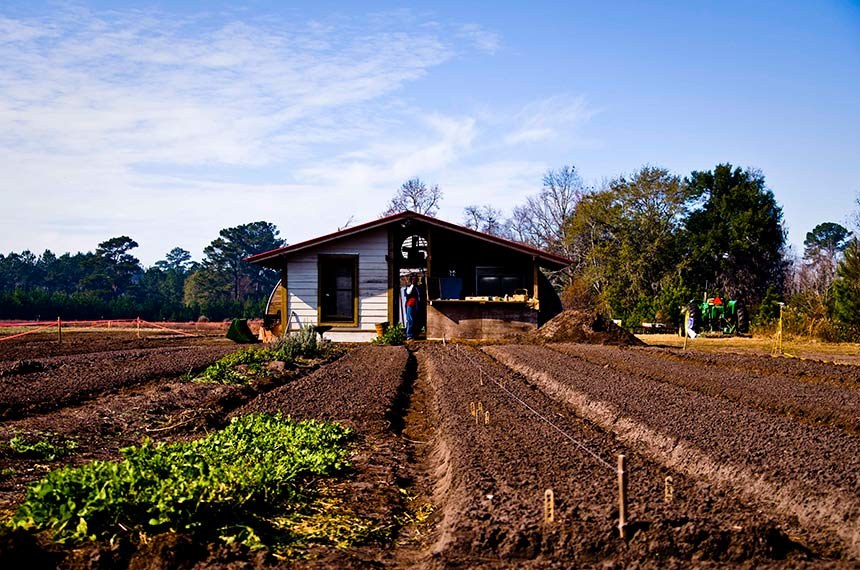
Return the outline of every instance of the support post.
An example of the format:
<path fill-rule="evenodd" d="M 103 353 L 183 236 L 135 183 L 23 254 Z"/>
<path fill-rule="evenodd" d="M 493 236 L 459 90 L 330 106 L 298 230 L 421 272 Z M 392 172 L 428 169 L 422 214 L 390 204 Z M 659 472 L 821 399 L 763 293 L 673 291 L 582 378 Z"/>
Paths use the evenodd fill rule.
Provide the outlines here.
<path fill-rule="evenodd" d="M 627 496 L 628 480 L 626 462 L 626 457 L 623 453 L 618 455 L 618 466 L 617 470 L 619 494 L 619 514 L 618 527 L 621 540 L 627 538 L 626 526 L 627 524 Z"/>
<path fill-rule="evenodd" d="M 62 344 L 62 324 L 61 319 L 58 315 L 57 320 L 58 340 L 58 344 Z"/>

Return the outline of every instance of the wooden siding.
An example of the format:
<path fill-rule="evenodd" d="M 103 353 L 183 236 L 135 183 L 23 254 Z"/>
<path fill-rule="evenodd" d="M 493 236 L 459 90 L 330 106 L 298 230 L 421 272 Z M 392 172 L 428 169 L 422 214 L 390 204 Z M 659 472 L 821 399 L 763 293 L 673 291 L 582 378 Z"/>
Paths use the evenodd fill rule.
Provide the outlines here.
<path fill-rule="evenodd" d="M 308 324 L 318 324 L 318 254 L 358 255 L 358 327 L 346 327 L 334 329 L 325 337 L 340 341 L 343 335 L 337 331 L 358 333 L 355 337 L 366 337 L 368 332 L 375 331 L 375 325 L 389 320 L 388 309 L 388 291 L 389 283 L 388 264 L 385 258 L 388 248 L 388 233 L 386 228 L 381 228 L 338 243 L 327 244 L 305 251 L 288 261 L 288 309 L 290 314 L 289 331 Z"/>

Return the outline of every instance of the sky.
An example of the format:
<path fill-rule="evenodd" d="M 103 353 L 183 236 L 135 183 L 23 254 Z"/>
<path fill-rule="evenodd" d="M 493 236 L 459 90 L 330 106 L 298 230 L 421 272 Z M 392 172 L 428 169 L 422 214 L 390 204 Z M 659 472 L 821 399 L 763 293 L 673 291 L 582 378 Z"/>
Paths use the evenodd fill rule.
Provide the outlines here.
<path fill-rule="evenodd" d="M 176 246 L 188 249 L 196 260 L 221 229 L 259 220 L 275 223 L 287 243 L 294 243 L 378 217 L 403 181 L 416 177 L 442 188 L 441 218 L 461 224 L 465 206 L 488 204 L 507 212 L 539 191 L 545 171 L 572 164 L 590 187 L 650 164 L 683 176 L 724 163 L 760 169 L 783 210 L 790 243 L 800 252 L 806 232 L 826 220 L 847 225 L 860 191 L 860 3 L 823 0 L 816 2 L 384 2 L 205 2 L 48 2 L 3 0 L 0 13 L 0 252 L 91 251 L 108 238 L 127 234 L 140 244 L 133 252 L 148 267 Z"/>

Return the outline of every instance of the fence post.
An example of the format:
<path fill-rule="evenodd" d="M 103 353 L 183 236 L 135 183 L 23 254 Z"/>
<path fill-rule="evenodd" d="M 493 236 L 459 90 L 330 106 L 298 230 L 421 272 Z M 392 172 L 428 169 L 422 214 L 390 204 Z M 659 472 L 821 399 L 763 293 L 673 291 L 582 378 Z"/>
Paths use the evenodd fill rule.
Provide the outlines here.
<path fill-rule="evenodd" d="M 626 465 L 626 457 L 623 453 L 618 455 L 618 466 L 617 470 L 619 493 L 619 516 L 618 527 L 621 540 L 627 538 L 626 528 L 627 510 L 627 493 L 628 481 Z"/>
<path fill-rule="evenodd" d="M 58 315 L 57 319 L 58 339 L 58 344 L 62 344 L 62 324 L 61 319 Z"/>

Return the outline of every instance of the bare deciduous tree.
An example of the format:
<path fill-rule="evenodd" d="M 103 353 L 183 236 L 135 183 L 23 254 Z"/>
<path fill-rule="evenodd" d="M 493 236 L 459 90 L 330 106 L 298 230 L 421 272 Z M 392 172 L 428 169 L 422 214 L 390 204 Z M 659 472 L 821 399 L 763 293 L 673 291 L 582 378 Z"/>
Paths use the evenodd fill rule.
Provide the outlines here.
<path fill-rule="evenodd" d="M 381 215 L 386 216 L 396 214 L 407 210 L 434 217 L 438 211 L 439 204 L 443 195 L 438 185 L 428 186 L 418 178 L 406 180 L 389 203 L 388 207 Z"/>
<path fill-rule="evenodd" d="M 525 205 L 515 207 L 511 221 L 511 229 L 514 239 L 559 255 L 571 257 L 574 253 L 566 238 L 566 225 L 572 216 L 586 190 L 582 181 L 574 166 L 565 166 L 558 170 L 549 170 L 544 176 L 542 190 L 536 195 L 528 197 Z"/>
<path fill-rule="evenodd" d="M 510 222 L 504 219 L 504 215 L 502 211 L 492 207 L 493 206 L 487 204 L 482 206 L 473 205 L 467 206 L 464 210 L 464 224 L 471 229 L 499 237 L 510 239 L 511 235 Z"/>

